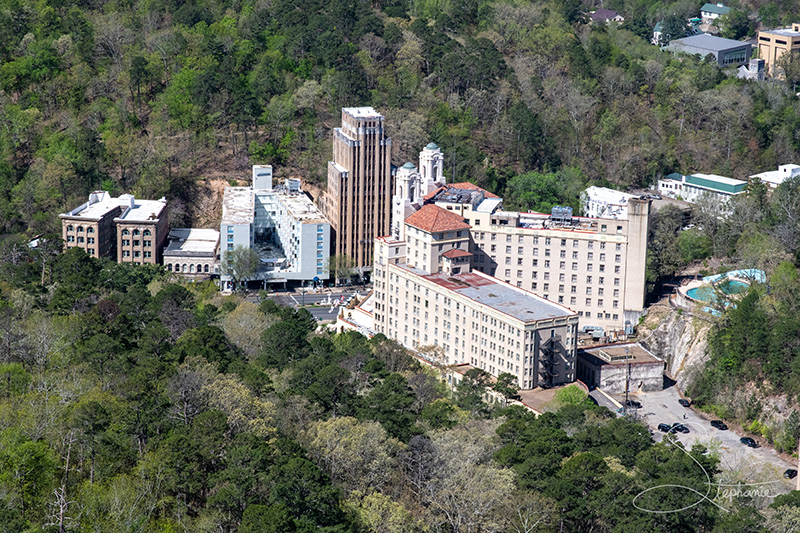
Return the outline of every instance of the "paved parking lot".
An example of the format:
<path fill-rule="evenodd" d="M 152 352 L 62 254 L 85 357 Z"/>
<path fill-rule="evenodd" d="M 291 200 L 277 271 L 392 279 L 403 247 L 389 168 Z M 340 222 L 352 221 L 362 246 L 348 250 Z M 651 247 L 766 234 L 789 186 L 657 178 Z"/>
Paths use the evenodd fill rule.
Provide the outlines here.
<path fill-rule="evenodd" d="M 711 427 L 708 420 L 690 408 L 684 408 L 677 401 L 681 397 L 674 386 L 661 391 L 633 394 L 629 397 L 642 403 L 642 408 L 635 410 L 634 416 L 638 416 L 644 420 L 653 432 L 655 441 L 661 441 L 665 435 L 656 429 L 659 423 L 673 424 L 682 422 L 691 432 L 687 434 L 676 433 L 680 442 L 690 448 L 696 441 L 714 451 L 718 451 L 721 460 L 720 467 L 729 479 L 764 482 L 775 481 L 774 488 L 780 492 L 788 492 L 796 487 L 796 480 L 789 481 L 783 478 L 783 472 L 790 468 L 798 468 L 796 463 L 792 464 L 785 461 L 770 447 L 750 448 L 739 442 L 741 436 L 730 430 L 721 431 Z M 614 395 L 617 400 L 624 402 L 624 395 Z M 763 439 L 753 437 L 761 444 Z"/>

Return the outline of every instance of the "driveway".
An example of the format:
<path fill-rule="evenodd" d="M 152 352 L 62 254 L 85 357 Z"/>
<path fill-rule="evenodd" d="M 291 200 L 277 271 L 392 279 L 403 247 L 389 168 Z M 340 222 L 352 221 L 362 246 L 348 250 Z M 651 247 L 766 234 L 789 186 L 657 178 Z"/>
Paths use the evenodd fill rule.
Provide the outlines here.
<path fill-rule="evenodd" d="M 687 434 L 677 433 L 678 440 L 688 448 L 697 442 L 719 453 L 722 476 L 728 479 L 755 482 L 772 483 L 772 492 L 783 493 L 796 488 L 797 480 L 785 480 L 782 473 L 789 468 L 798 469 L 797 464 L 786 463 L 771 447 L 750 448 L 739 442 L 741 436 L 730 430 L 720 431 L 710 426 L 709 420 L 690 408 L 684 408 L 678 402 L 680 395 L 674 386 L 661 391 L 630 394 L 630 398 L 642 402 L 642 408 L 629 411 L 632 415 L 641 418 L 650 428 L 657 443 L 663 440 L 665 434 L 657 430 L 658 423 L 673 424 L 682 422 L 691 432 Z M 613 395 L 617 400 L 624 401 L 624 395 Z M 763 444 L 763 438 L 755 438 L 756 442 Z"/>

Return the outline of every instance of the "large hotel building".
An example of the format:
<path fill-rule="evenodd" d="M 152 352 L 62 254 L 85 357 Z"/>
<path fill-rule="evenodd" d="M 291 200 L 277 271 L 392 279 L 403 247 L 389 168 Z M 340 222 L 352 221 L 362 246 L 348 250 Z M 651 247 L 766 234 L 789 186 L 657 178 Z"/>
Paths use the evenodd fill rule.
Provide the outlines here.
<path fill-rule="evenodd" d="M 384 117 L 370 107 L 342 108 L 342 127 L 333 129 L 333 161 L 328 162 L 328 188 L 323 204 L 323 210 L 331 225 L 333 241 L 333 254 L 350 256 L 361 270 L 367 269 L 372 265 L 373 253 L 373 242 L 375 238 L 389 233 L 391 214 L 392 177 L 391 172 L 391 139 L 384 135 Z"/>
<path fill-rule="evenodd" d="M 578 324 L 616 331 L 633 328 L 644 309 L 646 252 L 650 209 L 649 199 L 627 198 L 627 209 L 613 218 L 573 217 L 571 209 L 557 208 L 550 214 L 503 211 L 502 199 L 470 183 L 444 184 L 440 178 L 425 179 L 412 164 L 406 164 L 397 172 L 392 234 L 375 239 L 374 288 L 370 303 L 374 331 L 382 333 L 412 349 L 433 345 L 439 347 L 444 364 L 468 364 L 497 376 L 506 371 L 516 376 L 522 389 L 574 382 Z M 430 144 L 425 150 L 439 149 Z M 402 224 L 396 219 L 402 213 Z"/>

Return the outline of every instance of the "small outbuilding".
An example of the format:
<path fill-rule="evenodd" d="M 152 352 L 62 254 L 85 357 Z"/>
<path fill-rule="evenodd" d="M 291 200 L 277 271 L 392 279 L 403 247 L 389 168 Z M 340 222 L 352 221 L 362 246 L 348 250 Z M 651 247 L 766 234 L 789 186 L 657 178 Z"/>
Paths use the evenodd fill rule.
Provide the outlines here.
<path fill-rule="evenodd" d="M 577 351 L 577 378 L 591 388 L 601 388 L 606 392 L 618 394 L 626 392 L 626 386 L 629 392 L 663 390 L 664 361 L 658 358 L 638 343 L 597 346 Z"/>

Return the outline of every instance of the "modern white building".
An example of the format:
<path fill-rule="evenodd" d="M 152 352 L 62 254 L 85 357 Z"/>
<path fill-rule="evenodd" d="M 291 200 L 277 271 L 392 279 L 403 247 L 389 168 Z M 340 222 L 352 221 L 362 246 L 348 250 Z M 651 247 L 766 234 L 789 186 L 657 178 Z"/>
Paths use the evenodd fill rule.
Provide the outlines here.
<path fill-rule="evenodd" d="M 628 200 L 638 197 L 635 195 L 612 189 L 601 187 L 591 186 L 586 189 L 582 195 L 583 214 L 588 217 L 595 218 L 604 218 L 623 219 L 627 218 Z"/>
<path fill-rule="evenodd" d="M 678 198 L 690 203 L 695 203 L 702 198 L 717 202 L 727 203 L 732 197 L 743 193 L 747 182 L 735 179 L 712 174 L 697 173 L 692 175 L 683 176 L 679 174 L 672 174 L 658 181 L 658 189 L 661 194 L 673 198 Z"/>
<path fill-rule="evenodd" d="M 778 170 L 764 172 L 756 174 L 750 176 L 750 179 L 757 179 L 768 185 L 771 191 L 775 189 L 787 179 L 800 175 L 800 165 L 792 164 L 787 164 L 778 166 Z"/>
<path fill-rule="evenodd" d="M 271 283 L 292 281 L 319 282 L 328 279 L 327 265 L 330 254 L 330 224 L 323 214 L 302 190 L 298 179 L 287 179 L 282 186 L 273 188 L 271 166 L 255 166 L 253 170 L 253 187 L 226 187 L 223 198 L 223 211 L 220 225 L 221 245 L 221 259 L 224 263 L 225 253 L 240 245 L 255 250 L 260 257 L 260 267 L 252 279 Z M 230 280 L 223 272 L 221 277 L 223 288 L 229 288 Z"/>

